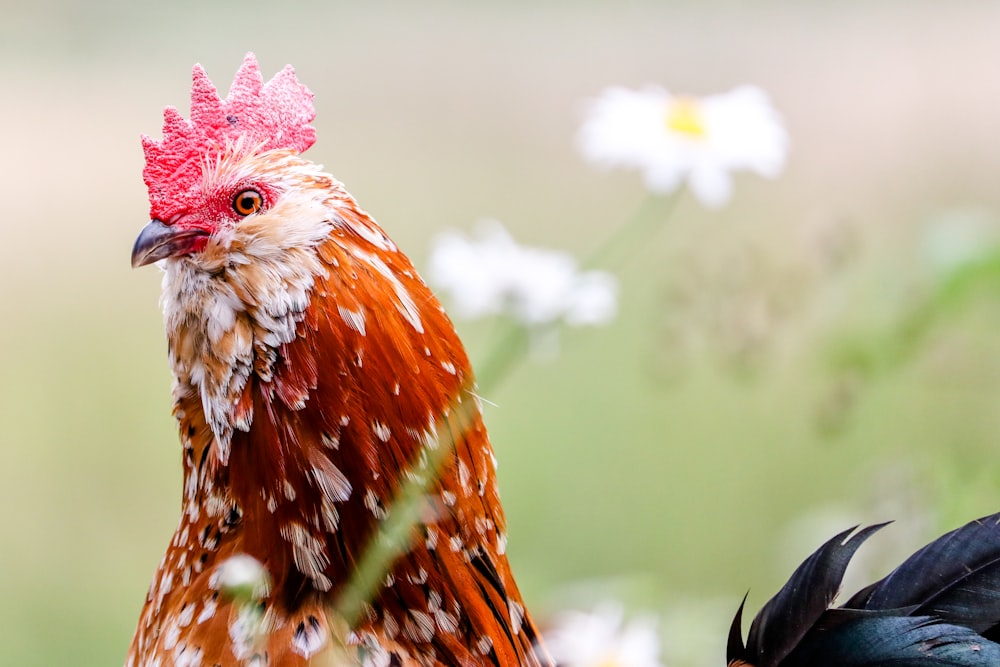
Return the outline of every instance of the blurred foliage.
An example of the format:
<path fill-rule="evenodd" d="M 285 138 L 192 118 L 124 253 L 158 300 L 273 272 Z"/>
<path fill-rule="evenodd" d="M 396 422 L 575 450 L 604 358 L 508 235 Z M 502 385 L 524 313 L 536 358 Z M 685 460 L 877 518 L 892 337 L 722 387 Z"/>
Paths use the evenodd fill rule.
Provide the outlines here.
<path fill-rule="evenodd" d="M 172 421 L 156 270 L 130 271 L 127 257 L 147 210 L 138 133 L 157 134 L 164 104 L 186 109 L 190 66 L 199 61 L 221 83 L 251 48 L 269 73 L 290 61 L 316 94 L 319 140 L 310 155 L 337 175 L 420 265 L 432 234 L 488 216 L 502 220 L 520 241 L 589 255 L 644 195 L 634 175 L 593 173 L 575 156 L 572 141 L 582 101 L 610 84 L 658 84 L 704 94 L 752 81 L 768 91 L 788 122 L 793 148 L 787 172 L 778 182 L 739 177 L 732 206 L 710 213 L 682 197 L 664 230 L 629 257 L 623 271 L 621 319 L 609 329 L 571 333 L 554 360 L 524 365 L 488 399 L 487 418 L 499 459 L 514 568 L 536 614 L 543 617 L 584 590 L 675 616 L 692 599 L 710 601 L 718 653 L 705 661 L 720 665 L 729 613 L 749 586 L 754 608 L 822 538 L 787 536 L 803 515 L 811 525 L 898 519 L 900 550 L 996 508 L 1000 313 L 994 300 L 1000 261 L 995 239 L 976 243 L 986 251 L 938 272 L 920 255 L 924 222 L 969 205 L 997 219 L 1000 160 L 997 6 L 989 2 L 747 3 L 385 3 L 77 3 L 55 0 L 4 5 L 0 32 L 0 187 L 5 209 L 0 231 L 0 369 L 1 446 L 0 665 L 107 665 L 121 662 L 150 578 L 178 518 L 181 455 Z M 475 359 L 491 344 L 488 326 L 460 326 Z M 667 642 L 683 643 L 689 631 L 666 628 Z"/>
<path fill-rule="evenodd" d="M 1000 293 L 1000 244 L 996 240 L 1000 227 L 999 222 L 981 214 L 972 219 L 979 224 L 970 227 L 968 214 L 949 212 L 938 217 L 924 233 L 926 247 L 917 265 L 918 276 L 911 292 L 895 310 L 889 320 L 859 330 L 834 336 L 828 350 L 829 362 L 834 375 L 834 386 L 828 406 L 838 406 L 821 416 L 821 426 L 837 429 L 843 425 L 841 420 L 849 418 L 855 395 L 867 384 L 916 363 L 941 340 L 962 344 L 961 335 L 989 329 L 990 325 L 1000 314 L 996 307 Z M 991 337 L 988 333 L 978 353 L 989 359 L 995 356 Z M 990 368 L 986 360 L 980 367 Z"/>
<path fill-rule="evenodd" d="M 928 295 L 909 307 L 886 333 L 870 335 L 863 335 L 838 342 L 832 353 L 832 362 L 835 369 L 866 377 L 896 369 L 918 355 L 934 331 L 947 326 L 982 302 L 1000 297 L 1000 247 L 988 248 L 984 256 L 957 268 L 933 287 Z"/>

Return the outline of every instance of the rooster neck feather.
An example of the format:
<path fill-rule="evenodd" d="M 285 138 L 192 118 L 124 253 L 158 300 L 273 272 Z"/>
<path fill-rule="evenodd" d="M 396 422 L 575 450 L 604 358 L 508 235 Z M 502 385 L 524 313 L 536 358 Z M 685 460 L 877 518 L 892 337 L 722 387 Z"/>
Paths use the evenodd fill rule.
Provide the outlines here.
<path fill-rule="evenodd" d="M 233 429 L 249 428 L 248 415 L 239 413 L 236 406 L 252 373 L 267 378 L 278 347 L 293 340 L 315 281 L 327 272 L 315 248 L 329 236 L 340 200 L 331 194 L 343 194 L 337 183 L 307 162 L 281 151 L 260 156 L 253 171 L 245 158 L 218 161 L 205 181 L 210 184 L 226 176 L 228 182 L 252 173 L 256 179 L 269 179 L 282 193 L 276 205 L 266 213 L 243 220 L 238 227 L 225 228 L 211 238 L 201 254 L 166 260 L 162 302 L 171 364 L 176 381 L 174 402 L 192 394 L 199 396 L 206 420 L 215 436 L 214 454 L 225 463 Z M 281 181 L 273 177 L 275 170 L 286 174 Z"/>
<path fill-rule="evenodd" d="M 331 178 L 316 195 L 299 186 L 261 219 L 259 229 L 215 241 L 201 257 L 168 261 L 164 283 L 164 306 L 175 385 L 175 411 L 186 447 L 184 532 L 194 536 L 205 530 L 200 523 L 233 523 L 222 539 L 224 552 L 248 553 L 265 563 L 274 579 L 275 604 L 289 614 L 342 587 L 380 520 L 386 516 L 396 491 L 452 402 L 478 399 L 459 395 L 470 379 L 469 362 L 446 315 L 407 259 L 349 196 L 329 197 Z M 495 482 L 495 462 L 476 402 L 472 424 L 460 434 L 454 426 L 456 453 L 446 462 L 413 549 L 394 567 L 379 598 L 369 605 L 358 640 L 375 646 L 396 635 L 417 643 L 475 646 L 480 655 L 520 662 L 534 640 L 505 558 L 506 534 Z M 275 231 L 291 224 L 298 237 L 293 245 Z M 510 637 L 517 650 L 489 639 L 499 633 Z"/>

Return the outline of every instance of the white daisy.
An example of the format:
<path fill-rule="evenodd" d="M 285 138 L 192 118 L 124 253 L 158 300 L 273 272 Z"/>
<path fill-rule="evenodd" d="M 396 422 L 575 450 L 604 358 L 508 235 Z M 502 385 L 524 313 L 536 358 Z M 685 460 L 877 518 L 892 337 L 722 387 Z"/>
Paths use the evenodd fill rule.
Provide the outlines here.
<path fill-rule="evenodd" d="M 557 620 L 556 625 L 548 630 L 545 636 L 547 649 L 560 667 L 663 667 L 659 659 L 660 648 L 654 620 L 648 617 L 636 618 L 623 626 L 623 610 L 617 605 L 605 605 L 589 613 L 575 611 L 562 614 Z"/>
<path fill-rule="evenodd" d="M 528 327 L 538 327 L 558 322 L 579 326 L 605 324 L 615 317 L 617 305 L 617 283 L 611 274 L 601 271 L 581 271 L 573 258 L 567 253 L 518 245 L 498 221 L 485 221 L 479 225 L 475 240 L 457 232 L 442 233 L 434 242 L 429 263 L 428 281 L 447 294 L 457 317 L 471 319 L 507 314 Z"/>
<path fill-rule="evenodd" d="M 246 602 L 259 600 L 268 595 L 270 588 L 270 577 L 267 570 L 261 562 L 249 555 L 240 553 L 230 557 L 217 566 L 209 582 L 211 587 L 220 591 L 228 597 L 241 602 Z"/>
<path fill-rule="evenodd" d="M 742 86 L 727 93 L 700 98 L 672 95 L 662 88 L 650 86 L 638 91 L 613 86 L 591 103 L 578 137 L 579 148 L 585 159 L 604 168 L 618 167 L 642 170 L 645 185 L 654 192 L 669 193 L 680 187 L 685 180 L 696 197 L 708 206 L 722 206 L 731 197 L 731 171 L 748 170 L 766 177 L 776 177 L 784 166 L 789 136 L 764 91 L 752 86 Z"/>

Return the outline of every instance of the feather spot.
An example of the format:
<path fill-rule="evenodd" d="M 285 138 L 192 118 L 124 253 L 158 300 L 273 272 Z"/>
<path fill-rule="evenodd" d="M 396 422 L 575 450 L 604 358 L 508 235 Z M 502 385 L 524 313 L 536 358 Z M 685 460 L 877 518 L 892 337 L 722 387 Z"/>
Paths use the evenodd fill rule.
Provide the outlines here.
<path fill-rule="evenodd" d="M 376 227 L 370 226 L 363 224 L 354 224 L 350 226 L 352 230 L 375 247 L 385 252 L 396 252 L 397 248 L 391 239 L 383 232 Z"/>
<path fill-rule="evenodd" d="M 292 644 L 295 652 L 307 659 L 319 652 L 326 642 L 326 633 L 322 632 L 322 628 L 318 619 L 314 615 L 309 615 L 306 621 L 300 622 L 296 627 L 293 637 Z"/>
<path fill-rule="evenodd" d="M 404 620 L 403 631 L 403 635 L 409 639 L 416 642 L 427 643 L 433 640 L 434 636 L 434 621 L 427 613 L 417 610 L 411 609 Z"/>
<path fill-rule="evenodd" d="M 377 494 L 370 488 L 368 488 L 364 498 L 364 505 L 372 514 L 376 519 L 381 520 L 385 519 L 388 514 Z"/>
<path fill-rule="evenodd" d="M 194 648 L 190 647 L 185 644 L 179 644 L 175 650 L 173 662 L 173 667 L 201 667 L 202 662 L 203 652 L 201 648 Z"/>
<path fill-rule="evenodd" d="M 314 586 L 319 590 L 324 592 L 330 590 L 332 582 L 324 573 L 325 568 L 329 565 L 329 558 L 325 544 L 311 534 L 303 524 L 296 522 L 289 522 L 281 527 L 280 532 L 283 538 L 291 544 L 294 563 L 299 572 L 312 580 Z"/>
<path fill-rule="evenodd" d="M 217 602 L 215 598 L 209 596 L 205 601 L 201 612 L 196 619 L 197 624 L 201 624 L 213 617 L 216 611 L 217 606 Z"/>
<path fill-rule="evenodd" d="M 339 449 L 340 443 L 339 434 L 335 435 L 324 431 L 321 435 L 321 439 L 323 446 L 329 449 Z"/>
<path fill-rule="evenodd" d="M 519 635 L 524 618 L 524 607 L 519 603 L 513 600 L 509 600 L 508 603 L 509 613 L 511 621 L 511 628 L 514 635 Z"/>
<path fill-rule="evenodd" d="M 460 459 L 458 463 L 458 475 L 460 484 L 465 495 L 469 495 L 471 491 L 470 481 L 471 483 L 471 473 L 466 463 Z"/>
<path fill-rule="evenodd" d="M 189 625 L 193 619 L 193 617 L 195 606 L 191 603 L 186 603 L 177 618 L 177 623 L 179 627 L 185 627 Z"/>
<path fill-rule="evenodd" d="M 459 622 L 458 616 L 445 611 L 442 606 L 443 599 L 440 593 L 436 591 L 430 591 L 428 598 L 428 610 L 434 618 L 438 628 L 443 632 L 454 633 L 458 630 Z"/>
<path fill-rule="evenodd" d="M 391 431 L 389 427 L 383 423 L 375 420 L 372 424 L 372 430 L 378 439 L 384 442 L 388 442 L 391 436 Z"/>
<path fill-rule="evenodd" d="M 335 506 L 325 497 L 320 506 L 320 517 L 316 524 L 323 530 L 329 533 L 333 533 L 337 531 L 339 527 L 339 512 Z"/>
<path fill-rule="evenodd" d="M 393 640 L 398 634 L 400 629 L 399 625 L 394 616 L 393 616 L 388 612 L 383 612 L 383 632 L 388 640 Z"/>
<path fill-rule="evenodd" d="M 312 457 L 314 465 L 310 472 L 313 480 L 325 498 L 332 502 L 344 502 L 350 498 L 352 491 L 352 485 L 342 471 L 331 461 L 323 456 Z"/>
<path fill-rule="evenodd" d="M 169 650 L 174 648 L 178 641 L 180 634 L 180 630 L 176 622 L 174 622 L 169 624 L 164 634 L 163 645 L 165 649 Z"/>
<path fill-rule="evenodd" d="M 494 528 L 494 524 L 492 520 L 482 517 L 476 517 L 475 522 L 475 526 L 477 531 L 480 535 L 485 536 L 487 532 Z"/>
<path fill-rule="evenodd" d="M 424 331 L 419 312 L 412 297 L 387 264 L 376 255 L 367 253 L 354 248 L 354 255 L 367 263 L 379 273 L 386 278 L 392 287 L 396 297 L 396 306 L 399 313 L 407 320 L 417 333 L 424 333 Z"/>
<path fill-rule="evenodd" d="M 362 336 L 366 336 L 366 321 L 363 309 L 355 311 L 346 308 L 342 306 L 338 306 L 338 310 L 341 317 L 348 327 L 356 331 Z"/>

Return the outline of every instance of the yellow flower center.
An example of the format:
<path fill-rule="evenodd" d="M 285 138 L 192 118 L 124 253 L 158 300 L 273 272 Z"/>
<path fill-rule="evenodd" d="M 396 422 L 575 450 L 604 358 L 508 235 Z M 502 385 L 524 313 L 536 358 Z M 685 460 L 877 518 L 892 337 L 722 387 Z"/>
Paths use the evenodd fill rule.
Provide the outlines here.
<path fill-rule="evenodd" d="M 688 97 L 677 97 L 672 100 L 668 107 L 666 114 L 666 125 L 669 130 L 693 138 L 701 139 L 707 135 L 703 114 L 698 100 Z"/>

